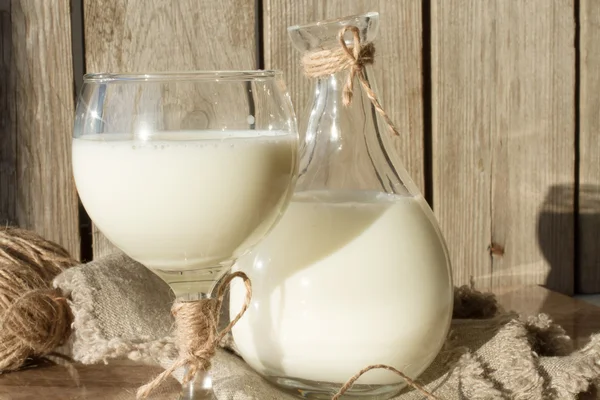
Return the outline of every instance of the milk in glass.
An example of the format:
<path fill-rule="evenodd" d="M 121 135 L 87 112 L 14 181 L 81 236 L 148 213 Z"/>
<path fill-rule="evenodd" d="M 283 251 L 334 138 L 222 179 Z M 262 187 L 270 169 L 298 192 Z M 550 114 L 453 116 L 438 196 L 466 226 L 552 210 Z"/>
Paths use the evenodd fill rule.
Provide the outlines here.
<path fill-rule="evenodd" d="M 280 207 L 290 193 L 290 177 L 293 173 L 296 157 L 296 146 L 295 136 L 286 132 L 249 130 L 245 131 L 204 131 L 154 132 L 150 141 L 126 134 L 83 135 L 73 140 L 73 154 L 74 174 L 78 190 L 87 211 L 100 230 L 123 251 L 148 267 L 168 271 L 209 267 L 238 255 L 238 248 L 246 249 L 245 243 L 253 244 L 265 235 L 265 229 L 277 218 Z"/>

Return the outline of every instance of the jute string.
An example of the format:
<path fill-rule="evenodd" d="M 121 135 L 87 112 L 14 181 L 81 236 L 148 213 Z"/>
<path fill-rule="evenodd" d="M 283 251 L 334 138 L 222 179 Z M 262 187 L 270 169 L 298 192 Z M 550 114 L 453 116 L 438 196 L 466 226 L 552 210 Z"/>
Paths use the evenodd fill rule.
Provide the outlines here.
<path fill-rule="evenodd" d="M 332 398 L 332 400 L 337 400 L 341 398 L 354 384 L 359 378 L 367 372 L 374 369 L 382 369 L 390 371 L 403 378 L 409 386 L 410 386 L 422 393 L 426 398 L 434 400 L 442 400 L 437 397 L 428 391 L 422 386 L 400 371 L 395 368 L 388 365 L 380 364 L 374 364 L 366 367 L 362 369 L 349 379 L 342 387 Z"/>
<path fill-rule="evenodd" d="M 73 317 L 65 298 L 51 286 L 52 280 L 65 269 L 77 264 L 65 249 L 57 244 L 44 239 L 31 231 L 10 227 L 0 228 L 0 372 L 18 370 L 28 359 L 49 354 L 67 340 L 70 334 Z"/>
<path fill-rule="evenodd" d="M 309 52 L 303 56 L 302 61 L 305 74 L 310 77 L 316 78 L 325 76 L 348 70 L 348 75 L 345 82 L 342 95 L 343 103 L 346 107 L 352 103 L 354 88 L 354 82 L 357 78 L 366 94 L 377 111 L 384 120 L 393 134 L 399 136 L 399 132 L 381 105 L 376 94 L 372 89 L 364 74 L 364 66 L 374 62 L 375 48 L 373 44 L 369 43 L 365 45 L 361 44 L 360 32 L 359 28 L 352 26 L 346 26 L 339 31 L 338 39 L 341 48 L 327 49 Z M 347 31 L 351 32 L 353 36 L 353 44 L 350 48 L 344 40 L 344 36 Z"/>
<path fill-rule="evenodd" d="M 238 271 L 227 276 L 219 285 L 216 296 L 212 298 L 195 301 L 178 302 L 173 305 L 172 312 L 175 317 L 177 338 L 179 346 L 179 357 L 171 366 L 147 384 L 139 388 L 137 392 L 137 399 L 145 398 L 165 381 L 173 372 L 182 367 L 188 367 L 181 384 L 186 385 L 195 375 L 197 371 L 202 370 L 208 371 L 211 365 L 211 359 L 215 354 L 218 344 L 240 319 L 249 307 L 252 295 L 252 289 L 250 279 L 242 272 Z M 239 313 L 221 332 L 217 331 L 220 313 L 226 289 L 234 278 L 243 278 L 246 290 L 246 295 L 244 303 Z"/>

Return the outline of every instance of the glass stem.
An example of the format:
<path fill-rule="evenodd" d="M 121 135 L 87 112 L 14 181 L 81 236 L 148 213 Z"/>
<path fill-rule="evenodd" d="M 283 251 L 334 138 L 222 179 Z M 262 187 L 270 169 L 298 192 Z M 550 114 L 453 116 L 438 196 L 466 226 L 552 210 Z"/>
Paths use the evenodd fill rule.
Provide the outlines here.
<path fill-rule="evenodd" d="M 216 293 L 216 289 L 223 278 L 231 269 L 233 262 L 228 262 L 215 267 L 196 270 L 179 272 L 161 271 L 155 271 L 161 278 L 167 282 L 175 294 L 177 301 L 193 301 L 213 297 Z M 179 400 L 216 400 L 213 390 L 210 371 L 199 370 L 189 382 L 183 385 Z M 220 317 L 219 329 L 223 329 L 229 323 L 228 312 L 228 295 L 226 295 L 221 312 Z M 189 370 L 186 366 L 181 376 L 185 376 Z"/>
<path fill-rule="evenodd" d="M 233 262 L 229 262 L 213 267 L 196 270 L 182 271 L 177 272 L 173 271 L 157 270 L 153 271 L 162 278 L 172 289 L 178 301 L 189 301 L 198 300 L 210 296 L 214 288 L 222 277 L 230 271 Z"/>

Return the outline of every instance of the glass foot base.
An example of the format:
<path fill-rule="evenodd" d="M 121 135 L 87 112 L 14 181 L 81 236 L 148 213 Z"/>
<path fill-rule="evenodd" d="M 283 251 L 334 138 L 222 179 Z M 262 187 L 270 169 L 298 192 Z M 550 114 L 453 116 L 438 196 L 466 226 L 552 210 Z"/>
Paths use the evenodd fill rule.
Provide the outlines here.
<path fill-rule="evenodd" d="M 338 392 L 341 386 L 339 383 L 334 383 L 304 380 L 292 378 L 272 377 L 264 377 L 271 383 L 301 398 L 307 399 L 330 400 L 334 394 Z M 366 385 L 356 384 L 343 395 L 341 399 L 360 399 L 387 400 L 395 396 L 407 386 L 404 382 L 403 383 L 388 385 Z"/>
<path fill-rule="evenodd" d="M 193 379 L 189 382 L 182 386 L 182 390 L 178 400 L 217 400 L 213 390 L 211 377 L 209 372 L 203 371 L 198 371 Z"/>

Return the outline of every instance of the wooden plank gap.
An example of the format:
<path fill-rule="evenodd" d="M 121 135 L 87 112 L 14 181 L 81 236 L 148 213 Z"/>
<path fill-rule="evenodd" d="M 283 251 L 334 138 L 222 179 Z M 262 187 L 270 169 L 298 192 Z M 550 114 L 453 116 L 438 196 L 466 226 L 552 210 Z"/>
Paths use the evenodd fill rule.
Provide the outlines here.
<path fill-rule="evenodd" d="M 580 253 L 578 250 L 580 243 L 579 219 L 580 199 L 580 164 L 581 160 L 580 151 L 580 137 L 581 115 L 580 97 L 581 89 L 581 33 L 580 4 L 580 0 L 574 0 L 574 12 L 575 32 L 574 37 L 575 59 L 575 68 L 574 111 L 575 118 L 574 125 L 574 189 L 573 212 L 573 228 L 574 232 L 573 237 L 575 251 L 573 253 L 574 279 L 573 291 L 577 294 L 580 278 Z"/>
<path fill-rule="evenodd" d="M 424 197 L 430 206 L 435 211 L 434 207 L 433 178 L 433 168 L 432 151 L 433 145 L 432 140 L 432 78 L 431 55 L 431 0 L 423 0 L 421 13 L 422 21 L 422 84 L 423 88 L 422 93 L 423 121 L 423 193 Z"/>
<path fill-rule="evenodd" d="M 265 31 L 263 15 L 263 0 L 255 0 L 255 30 L 256 52 L 256 59 L 257 69 L 261 70 L 265 69 L 265 56 L 264 52 L 265 36 Z"/>
<path fill-rule="evenodd" d="M 1 0 L 0 5 L 0 130 L 0 224 L 5 226 L 16 225 L 16 194 L 17 190 L 16 169 L 17 157 L 15 122 L 14 111 L 15 95 L 16 97 L 14 80 L 15 76 L 12 43 L 11 5 L 9 0 Z"/>
<path fill-rule="evenodd" d="M 71 22 L 71 39 L 74 85 L 74 100 L 76 101 L 83 84 L 83 76 L 85 73 L 85 54 L 84 29 L 83 0 L 70 0 Z M 93 241 L 92 224 L 90 218 L 78 197 L 78 215 L 80 243 L 80 258 L 82 262 L 90 262 L 93 258 Z"/>

